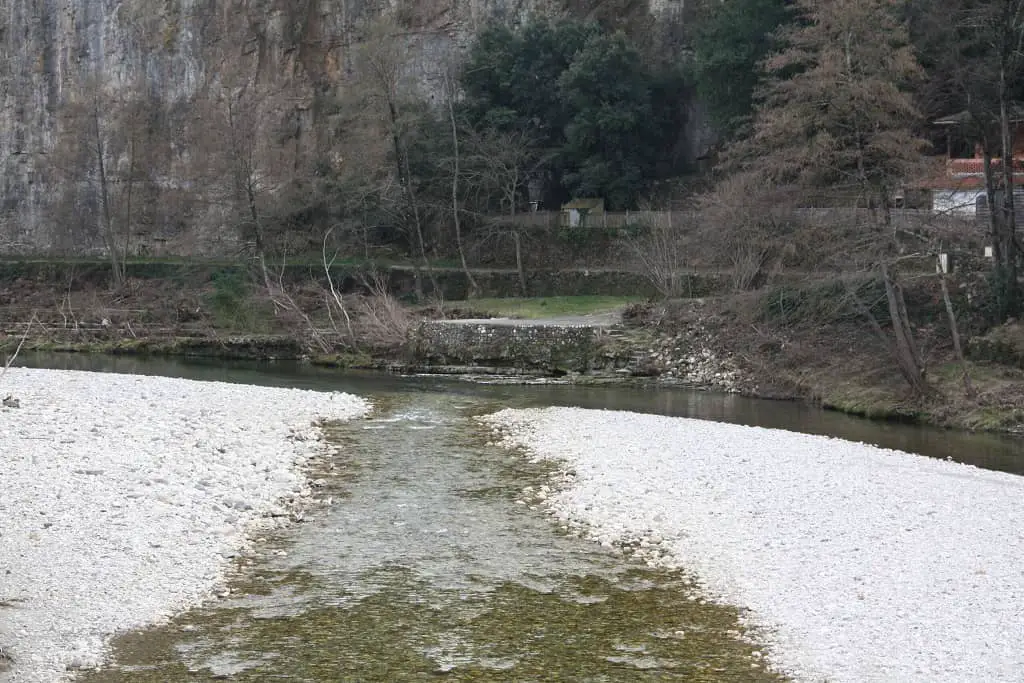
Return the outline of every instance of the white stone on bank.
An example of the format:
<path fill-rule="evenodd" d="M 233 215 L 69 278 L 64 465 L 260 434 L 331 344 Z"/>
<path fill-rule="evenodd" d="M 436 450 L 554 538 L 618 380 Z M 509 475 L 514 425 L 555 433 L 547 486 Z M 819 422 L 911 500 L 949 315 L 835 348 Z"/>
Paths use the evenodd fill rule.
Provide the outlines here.
<path fill-rule="evenodd" d="M 370 408 L 364 400 L 344 394 L 143 376 L 11 368 L 0 384 L 0 393 L 17 396 L 21 407 L 0 409 L 0 643 L 12 657 L 15 665 L 0 680 L 49 683 L 64 679 L 68 669 L 93 666 L 101 661 L 110 634 L 158 622 L 211 596 L 251 531 L 280 523 L 285 504 L 307 492 L 302 467 L 324 451 L 316 422 L 357 417 Z"/>
<path fill-rule="evenodd" d="M 601 544 L 645 539 L 658 549 L 639 548 L 643 560 L 692 570 L 715 599 L 748 608 L 747 624 L 759 629 L 772 665 L 799 681 L 963 683 L 1024 681 L 1024 478 L 846 441 L 784 431 L 621 412 L 552 408 L 503 411 L 481 419 L 503 434 L 503 442 L 540 458 L 562 460 L 569 472 L 563 490 L 551 494 L 543 504 L 567 526 L 580 526 Z"/>

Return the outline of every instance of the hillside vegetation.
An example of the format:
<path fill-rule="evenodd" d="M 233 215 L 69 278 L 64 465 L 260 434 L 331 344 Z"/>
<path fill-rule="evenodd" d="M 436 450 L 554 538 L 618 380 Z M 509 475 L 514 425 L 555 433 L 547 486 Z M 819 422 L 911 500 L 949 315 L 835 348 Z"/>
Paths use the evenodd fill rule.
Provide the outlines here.
<path fill-rule="evenodd" d="M 175 105 L 182 118 L 167 117 L 166 101 L 101 80 L 79 79 L 47 162 L 62 212 L 51 215 L 66 251 L 96 251 L 108 260 L 111 292 L 95 310 L 147 311 L 146 289 L 128 266 L 136 254 L 208 254 L 238 265 L 193 284 L 174 315 L 215 321 L 215 328 L 287 332 L 320 352 L 400 343 L 409 313 L 444 314 L 443 298 L 475 300 L 488 293 L 536 297 L 541 274 L 557 273 L 573 293 L 673 300 L 723 294 L 722 310 L 745 310 L 723 334 L 723 347 L 756 329 L 757 363 L 815 366 L 792 348 L 814 348 L 813 357 L 836 367 L 854 353 L 859 374 L 891 388 L 901 406 L 980 401 L 972 358 L 1007 363 L 998 341 L 1021 314 L 1020 240 L 1016 226 L 1014 155 L 1019 102 L 1024 100 L 1024 0 L 957 0 L 939 13 L 919 0 L 727 0 L 656 13 L 629 3 L 612 12 L 576 5 L 458 25 L 466 47 L 411 57 L 409 29 L 426 19 L 406 11 L 359 18 L 359 40 L 347 46 L 343 70 L 316 70 L 317 58 L 274 61 L 275 49 L 243 51 L 261 24 L 225 26 L 219 47 L 225 68 Z M 941 152 L 981 158 L 977 183 L 991 209 L 975 218 L 930 212 L 927 189 L 942 172 Z M 76 278 L 68 278 L 62 294 L 47 293 L 50 323 L 69 324 Z M 780 373 L 804 394 L 825 396 L 824 384 L 807 373 Z M 621 286 L 600 292 L 580 286 L 593 272 Z M 295 29 L 319 46 L 315 23 L 296 20 Z M 460 292 L 448 297 L 451 271 L 460 272 Z M 337 270 L 340 263 L 368 264 L 356 275 Z M 846 351 L 829 341 L 857 339 Z M 578 212 L 558 212 L 571 199 Z M 165 228 L 171 215 L 182 230 Z M 204 126 L 181 126 L 191 116 Z M 10 291 L 26 290 L 23 277 Z"/>

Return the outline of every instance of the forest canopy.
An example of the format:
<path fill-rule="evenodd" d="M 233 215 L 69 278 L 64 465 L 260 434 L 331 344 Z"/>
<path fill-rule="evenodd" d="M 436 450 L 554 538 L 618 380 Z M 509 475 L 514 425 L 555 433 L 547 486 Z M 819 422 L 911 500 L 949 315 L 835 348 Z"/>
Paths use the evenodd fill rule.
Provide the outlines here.
<path fill-rule="evenodd" d="M 631 209 L 656 181 L 679 174 L 684 168 L 677 147 L 685 132 L 687 92 L 682 68 L 652 63 L 624 33 L 606 31 L 596 23 L 563 20 L 555 22 L 532 22 L 518 28 L 496 25 L 484 30 L 472 46 L 462 72 L 466 117 L 471 126 L 507 133 L 516 132 L 528 135 L 536 162 L 535 174 L 546 180 L 545 194 L 548 204 L 579 197 L 603 197 L 611 209 Z"/>

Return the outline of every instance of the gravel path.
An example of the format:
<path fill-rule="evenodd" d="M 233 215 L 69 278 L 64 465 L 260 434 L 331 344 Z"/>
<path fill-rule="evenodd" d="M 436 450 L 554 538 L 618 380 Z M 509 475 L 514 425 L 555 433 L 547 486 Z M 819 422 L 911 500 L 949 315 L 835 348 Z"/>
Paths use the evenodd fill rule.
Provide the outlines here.
<path fill-rule="evenodd" d="M 572 315 L 544 318 L 520 318 L 502 317 L 480 318 L 461 318 L 430 321 L 435 324 L 443 324 L 455 326 L 480 325 L 506 327 L 584 327 L 607 328 L 611 327 L 622 322 L 622 310 L 614 310 L 605 312 L 580 315 Z"/>
<path fill-rule="evenodd" d="M 230 557 L 245 545 L 247 533 L 276 523 L 292 500 L 306 493 L 301 466 L 323 452 L 314 423 L 320 419 L 348 419 L 366 412 L 368 404 L 351 395 L 153 377 L 47 370 L 11 369 L 0 383 L 0 396 L 16 396 L 21 406 L 0 408 L 0 645 L 14 660 L 0 680 L 49 683 L 65 679 L 67 670 L 101 662 L 109 635 L 161 620 L 210 596 L 230 564 Z"/>
<path fill-rule="evenodd" d="M 566 486 L 547 497 L 549 511 L 606 544 L 632 541 L 650 561 L 684 567 L 699 576 L 711 596 L 749 609 L 747 622 L 762 629 L 772 663 L 801 682 L 1024 682 L 1024 478 L 846 441 L 783 431 L 629 413 L 553 408 L 502 411 L 483 420 L 499 431 L 505 444 L 567 463 Z"/>

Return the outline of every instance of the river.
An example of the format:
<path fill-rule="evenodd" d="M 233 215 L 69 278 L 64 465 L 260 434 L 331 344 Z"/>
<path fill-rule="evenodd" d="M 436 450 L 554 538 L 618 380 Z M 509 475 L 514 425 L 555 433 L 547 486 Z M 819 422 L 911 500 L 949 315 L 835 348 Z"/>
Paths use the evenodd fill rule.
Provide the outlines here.
<path fill-rule="evenodd" d="M 652 569 L 627 560 L 621 554 L 572 536 L 519 498 L 523 487 L 543 484 L 547 470 L 490 444 L 471 418 L 504 407 L 564 405 L 687 416 L 825 434 L 1020 473 L 1024 468 L 1019 439 L 865 421 L 803 405 L 687 390 L 476 383 L 457 379 L 335 372 L 294 364 L 253 364 L 44 354 L 20 359 L 24 365 L 178 376 L 197 379 L 347 391 L 369 398 L 376 407 L 371 417 L 327 429 L 339 451 L 328 470 L 314 473 L 332 506 L 258 542 L 258 551 L 235 558 L 237 571 L 228 596 L 174 618 L 171 623 L 117 639 L 113 667 L 79 676 L 89 682 L 193 680 L 408 681 L 444 679 L 462 681 L 580 680 L 601 681 L 778 681 L 761 663 L 754 634 L 744 634 L 735 609 L 705 602 L 684 573 Z"/>

